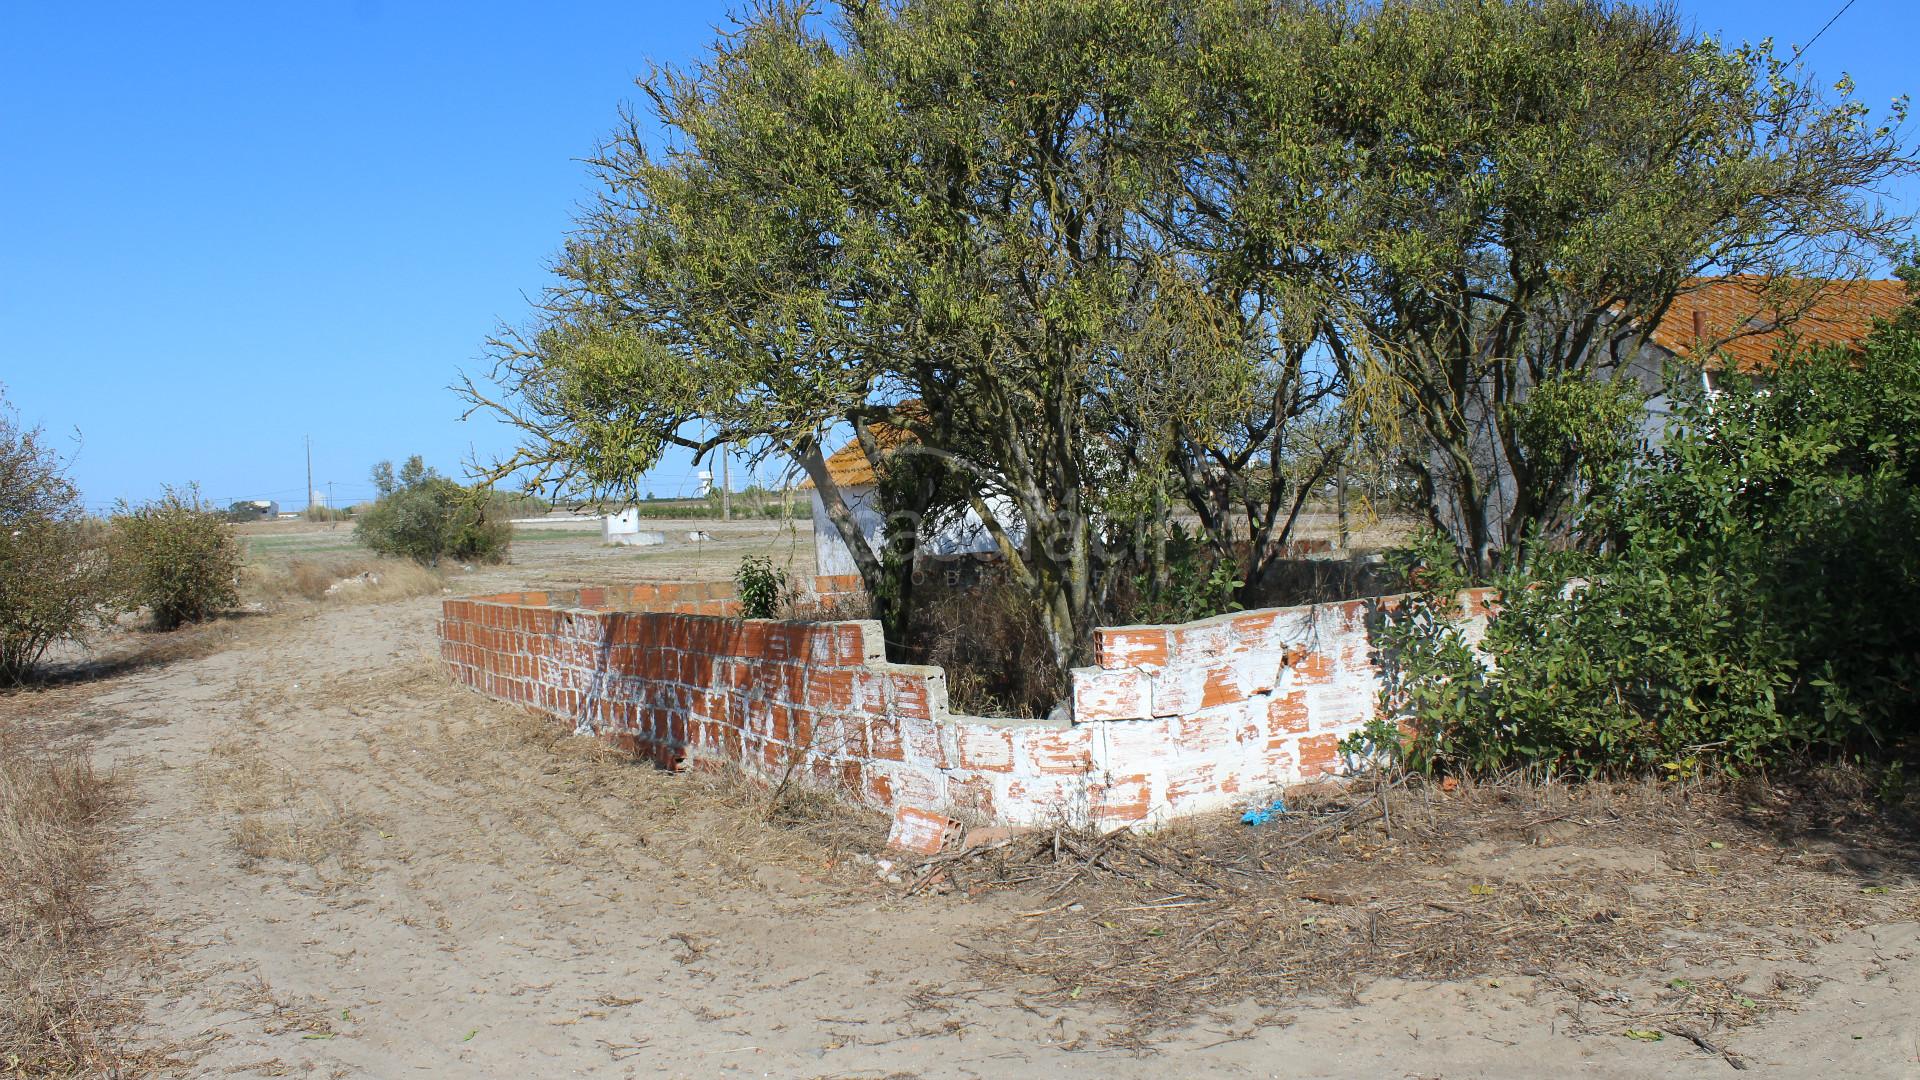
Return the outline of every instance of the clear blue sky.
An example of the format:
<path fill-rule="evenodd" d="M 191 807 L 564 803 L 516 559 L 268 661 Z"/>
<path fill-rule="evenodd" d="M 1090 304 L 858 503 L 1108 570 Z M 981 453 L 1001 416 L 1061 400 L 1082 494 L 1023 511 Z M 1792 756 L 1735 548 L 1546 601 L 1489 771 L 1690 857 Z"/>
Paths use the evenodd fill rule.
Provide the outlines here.
<path fill-rule="evenodd" d="M 460 370 L 478 368 L 482 339 L 502 320 L 520 321 L 587 185 L 582 165 L 648 63 L 694 57 L 732 8 L 724 3 L 403 3 L 390 0 L 159 4 L 0 0 L 0 381 L 25 422 L 79 435 L 72 472 L 92 507 L 154 495 L 161 484 L 195 481 L 216 501 L 265 496 L 297 507 L 304 484 L 303 437 L 312 434 L 314 479 L 343 503 L 366 497 L 371 463 L 416 452 L 451 473 L 476 449 L 484 457 L 507 447 L 510 436 L 492 422 L 459 422 L 460 403 L 446 388 Z M 1804 57 L 1824 80 L 1850 72 L 1870 106 L 1920 88 L 1911 48 L 1920 37 L 1920 7 L 1911 0 L 1857 0 Z M 1806 42 L 1845 0 L 1681 0 L 1684 14 L 1725 38 Z M 662 496 L 694 488 L 684 455 L 664 461 L 649 485 Z M 1890 193 L 1902 210 L 1920 209 L 1920 184 Z"/>

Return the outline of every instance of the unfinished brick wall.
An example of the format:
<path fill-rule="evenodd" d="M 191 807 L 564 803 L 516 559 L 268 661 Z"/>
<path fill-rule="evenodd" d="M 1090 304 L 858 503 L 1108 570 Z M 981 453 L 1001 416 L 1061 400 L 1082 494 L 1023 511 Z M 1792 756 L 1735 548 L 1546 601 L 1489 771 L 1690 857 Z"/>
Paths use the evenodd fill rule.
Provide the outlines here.
<path fill-rule="evenodd" d="M 877 622 L 796 623 L 738 619 L 731 583 L 657 583 L 631 587 L 449 599 L 441 623 L 442 657 L 453 677 L 490 696 L 545 711 L 670 767 L 692 762 L 730 763 L 771 779 L 794 773 L 836 785 L 874 807 L 971 814 L 1008 824 L 1038 823 L 1058 817 L 1112 827 L 1230 805 L 1260 790 L 1321 775 L 1338 767 L 1336 743 L 1373 714 L 1377 682 L 1366 627 L 1370 601 L 1239 613 L 1179 626 L 1125 627 L 1096 631 L 1096 665 L 1072 672 L 1071 715 L 1051 721 L 981 719 L 950 713 L 942 669 L 887 663 Z M 1461 597 L 1467 616 L 1483 615 L 1484 594 Z"/>

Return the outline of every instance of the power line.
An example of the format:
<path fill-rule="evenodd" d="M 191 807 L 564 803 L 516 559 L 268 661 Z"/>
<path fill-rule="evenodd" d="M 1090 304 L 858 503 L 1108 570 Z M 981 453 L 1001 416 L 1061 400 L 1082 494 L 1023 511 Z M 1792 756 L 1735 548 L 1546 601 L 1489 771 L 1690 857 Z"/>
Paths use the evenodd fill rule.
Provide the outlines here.
<path fill-rule="evenodd" d="M 1796 47 L 1788 62 L 1791 63 L 1796 60 L 1808 49 L 1843 15 L 1852 7 L 1856 0 L 1847 0 L 1824 25 L 1803 45 Z"/>

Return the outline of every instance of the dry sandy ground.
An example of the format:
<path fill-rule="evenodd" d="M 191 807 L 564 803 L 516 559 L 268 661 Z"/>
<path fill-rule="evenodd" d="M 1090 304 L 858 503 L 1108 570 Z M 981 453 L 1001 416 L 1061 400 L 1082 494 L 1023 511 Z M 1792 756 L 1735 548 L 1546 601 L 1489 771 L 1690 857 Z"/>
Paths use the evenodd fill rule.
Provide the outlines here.
<path fill-rule="evenodd" d="M 689 797 L 685 818 L 671 811 L 688 780 L 649 772 L 644 806 L 592 789 L 535 743 L 503 736 L 517 721 L 501 707 L 447 686 L 431 666 L 435 597 L 369 606 L 316 605 L 254 619 L 227 650 L 44 695 L 48 714 L 131 782 L 139 805 L 125 832 L 124 888 L 114 903 L 139 915 L 168 946 L 170 973 L 149 982 L 145 1037 L 179 1047 L 192 1075 L 431 1076 L 1110 1076 L 1721 1076 L 1730 1066 L 1676 1038 L 1657 1043 L 1567 1034 L 1566 999 L 1523 978 L 1440 985 L 1377 984 L 1350 1002 L 1303 1002 L 1279 1018 L 1222 1001 L 1223 1019 L 1172 1034 L 1145 1054 L 1108 1041 L 1118 1018 L 1073 1003 L 1064 1012 L 973 981 L 966 960 L 1034 900 L 1016 895 L 914 898 L 788 859 L 758 870 L 726 851 L 711 805 Z M 1874 926 L 1821 948 L 1818 966 L 1827 977 L 1801 1007 L 1727 1039 L 1759 1072 L 1812 1076 L 1920 1076 L 1920 926 Z M 459 590 L 660 575 L 727 552 L 664 550 L 646 558 L 574 546 L 456 582 Z M 743 547 L 792 537 L 777 527 L 720 541 Z"/>

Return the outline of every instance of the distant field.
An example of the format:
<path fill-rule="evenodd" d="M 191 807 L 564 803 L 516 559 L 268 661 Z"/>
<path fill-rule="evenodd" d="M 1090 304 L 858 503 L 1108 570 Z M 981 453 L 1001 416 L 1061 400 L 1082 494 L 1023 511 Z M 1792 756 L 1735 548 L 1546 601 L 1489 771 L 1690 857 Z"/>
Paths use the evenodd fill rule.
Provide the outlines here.
<path fill-rule="evenodd" d="M 346 554 L 371 554 L 354 539 L 352 527 L 344 525 L 334 530 L 323 526 L 307 525 L 304 531 L 289 531 L 267 534 L 242 535 L 241 540 L 248 562 L 266 566 L 280 566 L 295 560 Z"/>

